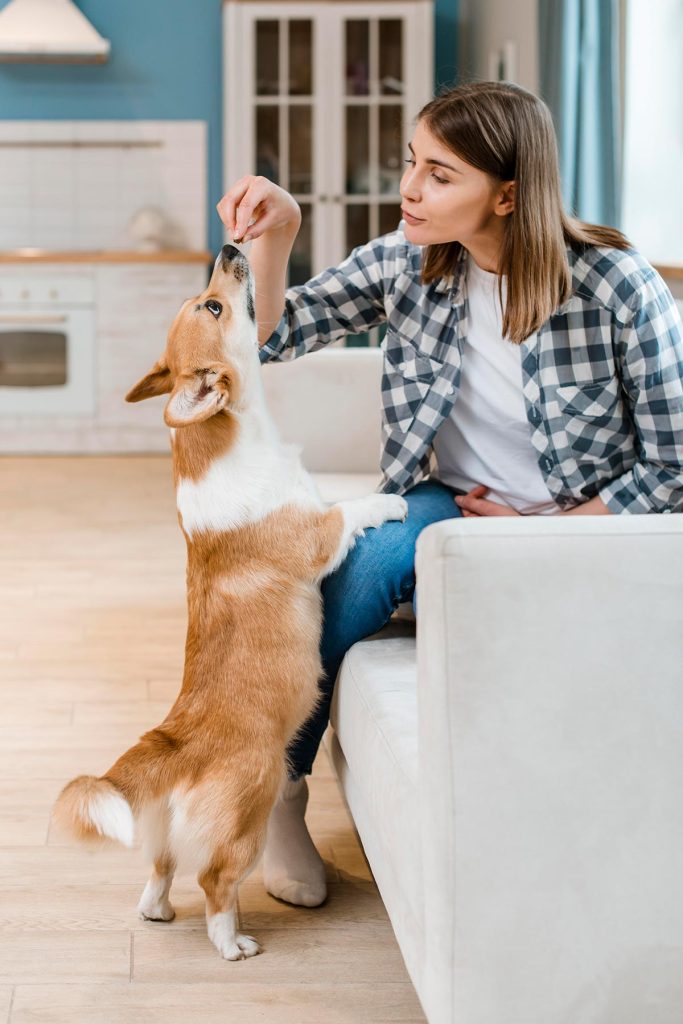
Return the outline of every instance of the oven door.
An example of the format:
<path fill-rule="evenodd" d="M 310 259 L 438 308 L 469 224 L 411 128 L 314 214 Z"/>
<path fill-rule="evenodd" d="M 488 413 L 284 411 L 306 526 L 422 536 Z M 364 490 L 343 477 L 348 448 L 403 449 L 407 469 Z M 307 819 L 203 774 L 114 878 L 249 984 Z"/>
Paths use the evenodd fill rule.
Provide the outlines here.
<path fill-rule="evenodd" d="M 0 416 L 51 416 L 56 413 L 65 416 L 91 416 L 96 410 L 95 367 L 95 329 L 94 312 L 90 309 L 65 309 L 47 312 L 5 308 L 0 311 Z"/>

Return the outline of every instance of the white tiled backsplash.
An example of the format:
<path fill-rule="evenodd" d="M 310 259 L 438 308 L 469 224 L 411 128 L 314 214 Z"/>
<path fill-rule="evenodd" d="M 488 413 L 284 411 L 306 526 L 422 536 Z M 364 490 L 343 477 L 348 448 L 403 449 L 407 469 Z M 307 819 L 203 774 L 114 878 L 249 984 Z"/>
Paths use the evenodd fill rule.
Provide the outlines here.
<path fill-rule="evenodd" d="M 205 249 L 207 242 L 207 191 L 206 123 L 195 121 L 0 121 L 0 250 L 30 247 L 73 250 L 126 249 L 137 248 L 127 230 L 132 215 L 142 207 L 158 206 L 175 227 L 176 248 Z"/>

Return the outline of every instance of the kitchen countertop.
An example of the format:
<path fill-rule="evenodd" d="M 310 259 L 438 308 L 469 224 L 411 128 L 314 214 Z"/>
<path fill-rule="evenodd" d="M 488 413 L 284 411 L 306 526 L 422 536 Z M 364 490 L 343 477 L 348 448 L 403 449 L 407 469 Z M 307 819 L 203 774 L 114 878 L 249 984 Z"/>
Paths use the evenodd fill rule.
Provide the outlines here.
<path fill-rule="evenodd" d="M 214 260 L 214 255 L 208 251 L 180 250 L 170 249 L 150 252 L 130 250 L 75 250 L 67 251 L 26 248 L 23 249 L 0 251 L 0 264 L 73 263 L 195 263 L 208 264 Z"/>
<path fill-rule="evenodd" d="M 194 263 L 209 264 L 216 257 L 209 251 L 181 250 L 172 249 L 147 252 L 132 250 L 73 250 L 67 251 L 26 248 L 14 250 L 0 251 L 0 264 L 71 263 Z M 665 278 L 683 279 L 683 265 L 663 265 L 655 264 L 655 269 Z"/>

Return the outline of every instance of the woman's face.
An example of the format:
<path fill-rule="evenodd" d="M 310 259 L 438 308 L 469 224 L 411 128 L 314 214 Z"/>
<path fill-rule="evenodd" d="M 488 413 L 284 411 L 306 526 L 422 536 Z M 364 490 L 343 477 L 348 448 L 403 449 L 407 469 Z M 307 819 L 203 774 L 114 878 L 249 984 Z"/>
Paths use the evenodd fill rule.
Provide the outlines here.
<path fill-rule="evenodd" d="M 457 241 L 469 249 L 499 233 L 503 226 L 500 206 L 501 184 L 484 172 L 467 163 L 441 144 L 422 123 L 418 122 L 414 132 L 409 161 L 401 181 L 402 212 L 405 220 L 405 235 L 408 241 L 420 245 Z"/>

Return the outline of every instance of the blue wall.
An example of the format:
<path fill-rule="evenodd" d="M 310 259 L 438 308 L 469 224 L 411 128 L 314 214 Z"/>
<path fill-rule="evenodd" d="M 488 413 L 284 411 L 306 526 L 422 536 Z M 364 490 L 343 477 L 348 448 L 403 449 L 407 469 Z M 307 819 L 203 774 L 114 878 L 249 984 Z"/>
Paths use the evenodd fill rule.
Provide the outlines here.
<path fill-rule="evenodd" d="M 222 226 L 214 208 L 222 193 L 222 47 L 221 0 L 77 0 L 77 5 L 111 44 L 111 60 L 100 66 L 20 64 L 0 64 L 0 119 L 76 120 L 177 119 L 204 120 L 208 123 L 208 216 L 210 249 L 215 252 L 222 243 Z M 437 86 L 453 79 L 455 72 L 457 0 L 435 0 L 435 66 Z M 0 0 L 1 9 L 8 0 Z"/>

